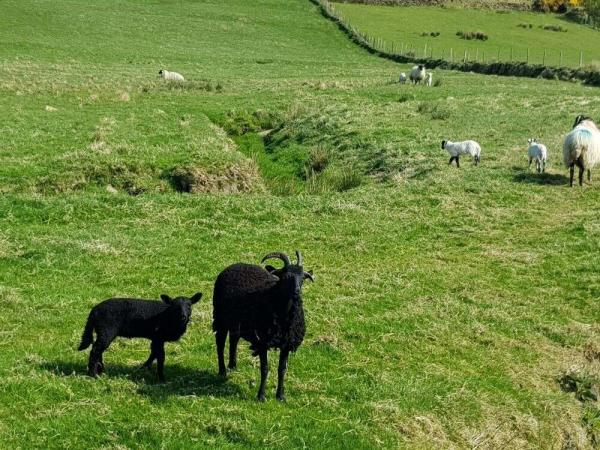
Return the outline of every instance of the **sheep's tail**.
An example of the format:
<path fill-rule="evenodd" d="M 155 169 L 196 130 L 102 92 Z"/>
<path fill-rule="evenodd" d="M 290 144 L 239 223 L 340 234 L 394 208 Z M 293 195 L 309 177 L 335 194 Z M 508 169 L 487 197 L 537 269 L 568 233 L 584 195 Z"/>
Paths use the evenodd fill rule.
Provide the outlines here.
<path fill-rule="evenodd" d="M 81 342 L 78 348 L 79 351 L 85 350 L 87 348 L 92 344 L 93 340 L 94 321 L 93 316 L 93 310 L 89 315 L 84 329 L 82 337 Z"/>

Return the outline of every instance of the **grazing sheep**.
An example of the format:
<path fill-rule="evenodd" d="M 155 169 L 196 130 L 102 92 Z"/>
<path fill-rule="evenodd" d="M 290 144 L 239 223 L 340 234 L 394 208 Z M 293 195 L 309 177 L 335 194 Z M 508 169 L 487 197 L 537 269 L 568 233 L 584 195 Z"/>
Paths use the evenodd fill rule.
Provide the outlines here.
<path fill-rule="evenodd" d="M 424 64 L 419 64 L 421 65 L 415 66 L 413 67 L 409 75 L 410 79 L 413 83 L 414 84 L 420 84 L 420 83 L 425 81 L 426 77 L 426 70 Z"/>
<path fill-rule="evenodd" d="M 547 150 L 546 146 L 538 142 L 538 138 L 532 138 L 527 140 L 529 146 L 528 148 L 529 166 L 530 169 L 532 161 L 536 160 L 536 169 L 539 174 L 545 172 L 545 168 L 547 160 Z"/>
<path fill-rule="evenodd" d="M 578 114 L 575 120 L 572 131 L 566 135 L 563 145 L 563 159 L 565 164 L 570 170 L 570 186 L 573 187 L 574 169 L 575 164 L 579 167 L 579 185 L 582 186 L 583 182 L 583 174 L 587 167 L 588 181 L 591 181 L 591 169 L 600 162 L 600 132 L 592 119 Z"/>
<path fill-rule="evenodd" d="M 481 149 L 480 145 L 476 142 L 472 140 L 463 141 L 454 143 L 450 141 L 444 140 L 441 145 L 441 148 L 446 150 L 450 156 L 449 165 L 454 159 L 456 162 L 456 166 L 460 168 L 459 161 L 459 155 L 471 155 L 473 158 L 476 166 L 480 161 L 480 157 Z"/>
<path fill-rule="evenodd" d="M 407 80 L 407 77 L 405 73 L 403 72 L 402 72 L 399 77 L 399 83 L 401 84 L 405 84 Z"/>
<path fill-rule="evenodd" d="M 428 87 L 431 87 L 432 85 L 432 73 L 430 72 L 428 72 L 426 82 Z"/>
<path fill-rule="evenodd" d="M 183 82 L 185 81 L 184 77 L 180 74 L 176 72 L 171 72 L 163 69 L 158 72 L 159 76 L 163 78 L 168 81 L 172 81 Z"/>
<path fill-rule="evenodd" d="M 180 297 L 173 299 L 165 294 L 161 295 L 162 303 L 157 301 L 125 298 L 114 298 L 106 300 L 93 307 L 89 314 L 78 350 L 83 350 L 93 344 L 88 363 L 88 375 L 95 377 L 104 371 L 103 353 L 117 336 L 131 338 L 138 337 L 151 339 L 151 354 L 142 367 L 150 368 L 154 360 L 157 360 L 158 379 L 164 382 L 164 343 L 178 340 L 185 333 L 191 314 L 192 305 L 198 302 L 202 298 L 202 293 L 197 293 L 190 298 Z M 93 331 L 96 331 L 96 341 L 93 342 Z"/>
<path fill-rule="evenodd" d="M 219 375 L 226 376 L 224 353 L 225 341 L 229 333 L 229 369 L 235 369 L 237 364 L 237 345 L 240 337 L 249 342 L 254 356 L 259 356 L 261 381 L 257 396 L 258 401 L 264 401 L 268 367 L 267 350 L 275 348 L 280 350 L 276 399 L 285 401 L 284 380 L 289 352 L 296 351 L 301 344 L 305 334 L 305 326 L 302 299 L 302 286 L 305 279 L 314 280 L 311 272 L 304 272 L 301 253 L 296 251 L 297 262 L 293 265 L 286 254 L 278 252 L 270 253 L 263 258 L 262 262 L 272 258 L 282 259 L 284 265 L 280 270 L 270 266 L 264 268 L 258 265 L 239 263 L 229 266 L 219 274 L 215 282 L 213 300 L 213 329 L 215 333 L 219 371 Z"/>

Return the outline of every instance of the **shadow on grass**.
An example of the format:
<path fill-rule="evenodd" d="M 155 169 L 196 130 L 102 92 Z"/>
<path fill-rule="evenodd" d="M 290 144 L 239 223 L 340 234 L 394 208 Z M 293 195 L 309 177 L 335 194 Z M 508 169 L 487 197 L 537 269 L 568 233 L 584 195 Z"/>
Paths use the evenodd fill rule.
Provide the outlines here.
<path fill-rule="evenodd" d="M 146 369 L 136 366 L 126 366 L 121 364 L 107 363 L 105 372 L 99 377 L 120 378 L 126 378 L 138 384 L 138 394 L 147 396 L 154 401 L 165 401 L 171 396 L 189 396 L 193 395 L 221 397 L 234 397 L 242 395 L 241 389 L 236 384 L 230 383 L 212 371 L 200 370 L 182 366 L 165 364 L 165 383 L 160 383 L 157 378 L 155 363 L 151 369 Z M 60 376 L 68 376 L 75 374 L 87 377 L 87 364 L 61 361 L 43 363 L 39 367 Z"/>
<path fill-rule="evenodd" d="M 513 177 L 513 181 L 521 183 L 527 183 L 545 185 L 568 185 L 570 179 L 566 176 L 561 174 L 552 174 L 546 173 L 538 174 L 537 172 L 533 172 L 523 171 L 523 168 L 519 167 L 513 167 L 513 170 L 517 172 Z"/>

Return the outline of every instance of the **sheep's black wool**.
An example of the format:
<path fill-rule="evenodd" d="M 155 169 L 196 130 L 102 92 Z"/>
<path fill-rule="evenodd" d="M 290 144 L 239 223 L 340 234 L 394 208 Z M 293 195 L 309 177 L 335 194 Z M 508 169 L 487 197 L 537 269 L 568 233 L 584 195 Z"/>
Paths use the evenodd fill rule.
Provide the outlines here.
<path fill-rule="evenodd" d="M 142 365 L 148 369 L 156 358 L 159 379 L 164 382 L 164 343 L 179 340 L 186 330 L 191 315 L 192 305 L 201 299 L 203 293 L 197 293 L 190 298 L 184 297 L 171 298 L 166 294 L 161 295 L 162 303 L 157 301 L 125 298 L 115 298 L 106 300 L 93 307 L 88 317 L 83 334 L 79 350 L 83 350 L 93 344 L 89 359 L 88 368 L 89 375 L 94 377 L 104 371 L 103 353 L 117 336 L 132 338 L 137 337 L 151 339 L 151 352 L 148 360 Z M 96 341 L 92 342 L 94 330 L 96 334 Z"/>
<path fill-rule="evenodd" d="M 305 278 L 313 280 L 312 273 L 303 271 L 301 254 L 297 252 L 297 263 L 292 265 L 287 255 L 278 252 L 269 254 L 262 259 L 279 258 L 284 262 L 284 267 L 280 269 L 240 263 L 234 264 L 222 271 L 216 279 L 213 298 L 213 328 L 215 332 L 220 376 L 225 376 L 224 348 L 226 339 L 229 333 L 229 369 L 235 369 L 237 362 L 237 345 L 240 337 L 249 342 L 254 356 L 259 356 L 261 367 L 261 382 L 258 393 L 258 400 L 265 401 L 265 387 L 268 370 L 267 350 L 272 349 L 280 349 L 277 395 L 278 400 L 284 400 L 284 378 L 289 352 L 296 351 L 303 341 L 305 333 L 305 325 L 302 298 L 302 286 Z"/>

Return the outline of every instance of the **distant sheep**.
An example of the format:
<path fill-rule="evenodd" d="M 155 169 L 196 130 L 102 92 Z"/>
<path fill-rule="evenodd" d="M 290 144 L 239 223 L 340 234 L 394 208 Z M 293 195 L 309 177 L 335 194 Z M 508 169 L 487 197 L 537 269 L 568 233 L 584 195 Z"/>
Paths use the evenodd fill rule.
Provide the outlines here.
<path fill-rule="evenodd" d="M 527 140 L 529 145 L 528 149 L 529 165 L 529 169 L 531 166 L 531 164 L 534 160 L 536 163 L 536 169 L 539 174 L 545 172 L 545 168 L 547 161 L 547 150 L 546 146 L 538 142 L 539 139 L 533 138 Z"/>
<path fill-rule="evenodd" d="M 168 81 L 172 81 L 183 82 L 185 81 L 184 77 L 180 74 L 176 72 L 171 72 L 163 69 L 158 72 L 159 76 L 163 78 Z"/>
<path fill-rule="evenodd" d="M 180 297 L 173 299 L 167 295 L 161 295 L 162 303 L 157 301 L 123 298 L 115 298 L 106 300 L 93 307 L 89 314 L 78 350 L 83 350 L 87 348 L 93 343 L 88 362 L 88 375 L 95 377 L 104 371 L 103 353 L 117 336 L 131 338 L 138 337 L 151 339 L 151 352 L 148 360 L 142 365 L 148 369 L 156 358 L 159 381 L 164 381 L 164 362 L 165 356 L 164 343 L 178 340 L 185 333 L 191 314 L 192 305 L 198 302 L 202 298 L 202 293 L 197 293 L 190 298 Z M 96 341 L 92 342 L 94 330 L 96 334 Z"/>
<path fill-rule="evenodd" d="M 399 77 L 399 83 L 401 84 L 405 84 L 407 80 L 407 77 L 405 73 L 403 72 L 402 72 Z"/>
<path fill-rule="evenodd" d="M 219 371 L 220 376 L 227 376 L 224 355 L 225 342 L 229 333 L 229 369 L 235 369 L 237 364 L 237 347 L 240 337 L 249 342 L 254 356 L 260 357 L 260 384 L 257 396 L 258 401 L 264 401 L 268 366 L 267 351 L 274 348 L 280 350 L 276 399 L 284 401 L 284 381 L 289 352 L 295 352 L 303 341 L 305 333 L 304 311 L 302 301 L 302 287 L 305 279 L 313 280 L 312 272 L 304 272 L 301 253 L 296 251 L 297 261 L 294 265 L 286 254 L 278 252 L 268 254 L 263 258 L 262 262 L 272 258 L 277 258 L 283 261 L 284 265 L 280 270 L 270 266 L 264 268 L 259 265 L 239 263 L 229 266 L 220 273 L 215 282 L 213 300 L 213 329 L 215 333 Z"/>
<path fill-rule="evenodd" d="M 426 77 L 426 70 L 424 64 L 419 64 L 421 65 L 415 66 L 413 67 L 409 75 L 410 79 L 411 80 L 413 84 L 420 84 L 420 83 L 425 81 Z"/>
<path fill-rule="evenodd" d="M 470 140 L 455 143 L 450 141 L 444 140 L 441 145 L 441 148 L 446 150 L 450 156 L 449 165 L 454 159 L 456 162 L 456 166 L 460 168 L 459 159 L 460 155 L 469 155 L 473 157 L 476 166 L 480 161 L 481 147 L 476 141 Z"/>
<path fill-rule="evenodd" d="M 432 85 L 432 73 L 430 72 L 428 72 L 426 82 L 428 87 L 431 87 Z"/>
<path fill-rule="evenodd" d="M 563 145 L 563 159 L 565 164 L 570 170 L 570 186 L 573 187 L 574 169 L 575 164 L 579 169 L 579 185 L 582 186 L 583 182 L 583 173 L 587 168 L 588 177 L 588 181 L 591 181 L 591 169 L 600 162 L 600 132 L 594 122 L 591 118 L 580 115 L 575 118 L 572 131 L 568 133 L 565 137 Z"/>

